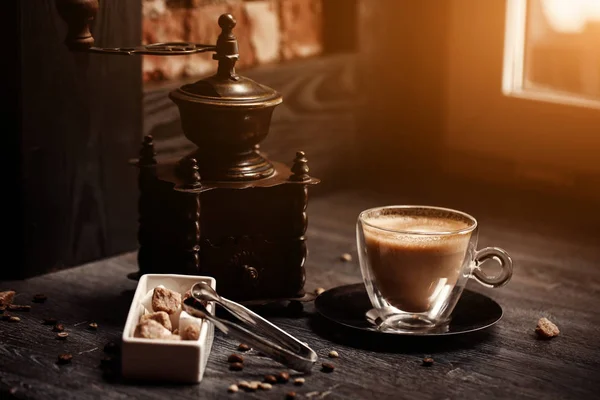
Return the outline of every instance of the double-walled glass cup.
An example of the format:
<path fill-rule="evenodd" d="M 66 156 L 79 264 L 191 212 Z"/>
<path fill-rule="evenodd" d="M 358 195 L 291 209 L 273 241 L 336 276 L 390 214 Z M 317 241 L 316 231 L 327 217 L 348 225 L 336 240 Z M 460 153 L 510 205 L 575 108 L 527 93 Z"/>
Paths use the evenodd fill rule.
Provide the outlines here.
<path fill-rule="evenodd" d="M 407 331 L 441 329 L 449 323 L 451 314 L 461 295 L 468 279 L 474 279 L 485 286 L 494 288 L 505 285 L 512 277 L 513 263 L 509 255 L 502 249 L 493 247 L 476 250 L 478 235 L 478 225 L 476 219 L 466 213 L 441 207 L 419 206 L 388 206 L 366 210 L 359 214 L 357 225 L 357 242 L 361 271 L 369 298 L 378 315 L 377 322 L 379 330 L 398 330 Z M 494 258 L 501 266 L 500 272 L 493 276 L 487 275 L 480 267 L 481 263 Z"/>

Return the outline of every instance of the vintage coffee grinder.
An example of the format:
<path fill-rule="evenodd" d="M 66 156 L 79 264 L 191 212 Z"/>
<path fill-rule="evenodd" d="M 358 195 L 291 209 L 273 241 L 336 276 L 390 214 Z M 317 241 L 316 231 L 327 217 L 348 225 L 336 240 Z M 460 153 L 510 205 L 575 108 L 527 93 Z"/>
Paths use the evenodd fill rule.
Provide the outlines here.
<path fill-rule="evenodd" d="M 130 48 L 96 48 L 89 27 L 98 10 L 98 0 L 57 0 L 58 11 L 70 27 L 66 43 L 71 50 L 106 54 L 179 56 L 211 51 L 219 66 L 215 75 L 181 87 L 171 92 L 170 97 L 179 107 L 184 133 L 198 148 L 182 158 L 157 163 L 152 137 L 145 136 L 139 158 L 134 164 L 139 168 L 139 273 L 170 273 L 208 275 L 217 278 L 217 288 L 222 295 L 238 301 L 263 301 L 303 298 L 305 273 L 308 186 L 320 181 L 310 176 L 306 155 L 299 150 L 291 168 L 267 159 L 259 152 L 259 143 L 267 136 L 274 107 L 282 102 L 282 96 L 274 90 L 235 73 L 235 64 L 239 57 L 237 40 L 233 32 L 236 22 L 231 14 L 223 14 L 218 21 L 222 31 L 215 45 L 187 43 L 162 43 Z"/>

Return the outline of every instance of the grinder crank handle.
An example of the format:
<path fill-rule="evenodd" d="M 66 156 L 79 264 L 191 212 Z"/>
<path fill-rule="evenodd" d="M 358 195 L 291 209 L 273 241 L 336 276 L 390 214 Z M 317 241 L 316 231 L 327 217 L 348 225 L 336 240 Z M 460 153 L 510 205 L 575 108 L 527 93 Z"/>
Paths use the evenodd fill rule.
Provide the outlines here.
<path fill-rule="evenodd" d="M 269 336 L 280 345 L 286 347 L 293 349 L 296 351 L 304 344 L 295 338 L 244 306 L 220 296 L 211 286 L 203 282 L 198 282 L 192 286 L 190 293 L 198 300 L 213 301 L 220 305 L 237 318 L 244 322 L 244 323 Z"/>
<path fill-rule="evenodd" d="M 204 318 L 213 323 L 222 332 L 239 340 L 262 352 L 274 360 L 290 368 L 301 372 L 310 373 L 313 365 L 318 359 L 317 354 L 307 346 L 295 339 L 297 346 L 291 348 L 269 341 L 268 338 L 260 336 L 239 325 L 212 315 L 207 311 L 203 304 L 194 297 L 190 297 L 184 301 L 184 310 L 190 314 L 197 317 Z M 269 323 L 269 328 L 268 332 L 262 332 L 268 337 L 274 327 L 277 331 L 280 329 Z"/>

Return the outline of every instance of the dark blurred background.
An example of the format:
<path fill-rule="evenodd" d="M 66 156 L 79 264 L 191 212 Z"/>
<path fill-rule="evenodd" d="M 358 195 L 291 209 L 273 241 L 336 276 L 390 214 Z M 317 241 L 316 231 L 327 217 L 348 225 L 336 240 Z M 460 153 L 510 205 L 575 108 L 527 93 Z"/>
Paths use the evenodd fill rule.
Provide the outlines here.
<path fill-rule="evenodd" d="M 283 92 L 285 103 L 276 109 L 270 135 L 260 148 L 272 159 L 289 163 L 297 150 L 306 150 L 312 173 L 324 181 L 310 196 L 346 191 L 353 196 L 376 193 L 385 201 L 423 203 L 461 208 L 474 214 L 539 231 L 554 230 L 579 238 L 598 238 L 600 188 L 600 8 L 596 0 L 427 0 L 103 0 L 93 31 L 99 46 L 175 41 L 214 42 L 219 32 L 216 20 L 221 13 L 233 12 L 238 22 L 235 32 L 240 40 L 240 73 Z M 215 71 L 210 56 L 151 58 L 89 56 L 70 53 L 63 45 L 66 29 L 55 9 L 54 0 L 11 2 L 7 9 L 18 17 L 7 51 L 11 74 L 6 97 L 16 100 L 7 117 L 14 128 L 9 133 L 5 172 L 18 179 L 9 180 L 10 237 L 7 244 L 20 260 L 0 273 L 10 278 L 42 273 L 137 249 L 137 172 L 127 162 L 137 155 L 143 135 L 153 134 L 160 158 L 183 154 L 193 147 L 183 136 L 176 107 L 167 97 L 168 91 Z"/>

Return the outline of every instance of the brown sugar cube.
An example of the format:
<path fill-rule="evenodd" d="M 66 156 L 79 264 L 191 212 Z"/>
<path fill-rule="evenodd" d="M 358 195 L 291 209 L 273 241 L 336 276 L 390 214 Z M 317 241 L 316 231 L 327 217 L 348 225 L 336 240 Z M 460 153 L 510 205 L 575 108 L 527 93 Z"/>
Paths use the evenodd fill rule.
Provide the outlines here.
<path fill-rule="evenodd" d="M 152 300 L 152 308 L 155 312 L 159 311 L 163 311 L 170 315 L 175 313 L 179 308 L 181 304 L 181 294 L 162 287 L 156 287 L 154 290 Z"/>
<path fill-rule="evenodd" d="M 142 322 L 137 325 L 134 333 L 134 337 L 140 338 L 153 339 L 168 339 L 172 335 L 170 331 L 166 329 L 163 325 L 154 320 L 147 320 Z"/>
<path fill-rule="evenodd" d="M 179 335 L 173 334 L 171 335 L 165 339 L 169 340 L 176 340 L 174 341 L 182 340 L 182 337 Z"/>
<path fill-rule="evenodd" d="M 189 324 L 181 333 L 181 336 L 183 340 L 198 340 L 200 335 L 200 327 L 196 324 L 191 323 L 193 324 Z"/>
<path fill-rule="evenodd" d="M 158 311 L 153 313 L 142 315 L 139 322 L 143 322 L 149 320 L 153 320 L 159 323 L 165 327 L 167 329 L 171 331 L 172 329 L 172 324 L 168 314 L 166 312 L 162 311 Z"/>
<path fill-rule="evenodd" d="M 16 293 L 15 291 L 2 291 L 4 292 L 0 292 L 0 306 L 7 306 L 11 304 Z"/>
<path fill-rule="evenodd" d="M 560 332 L 557 326 L 546 318 L 541 318 L 538 322 L 535 331 L 537 335 L 541 338 L 552 338 L 558 336 Z"/>

